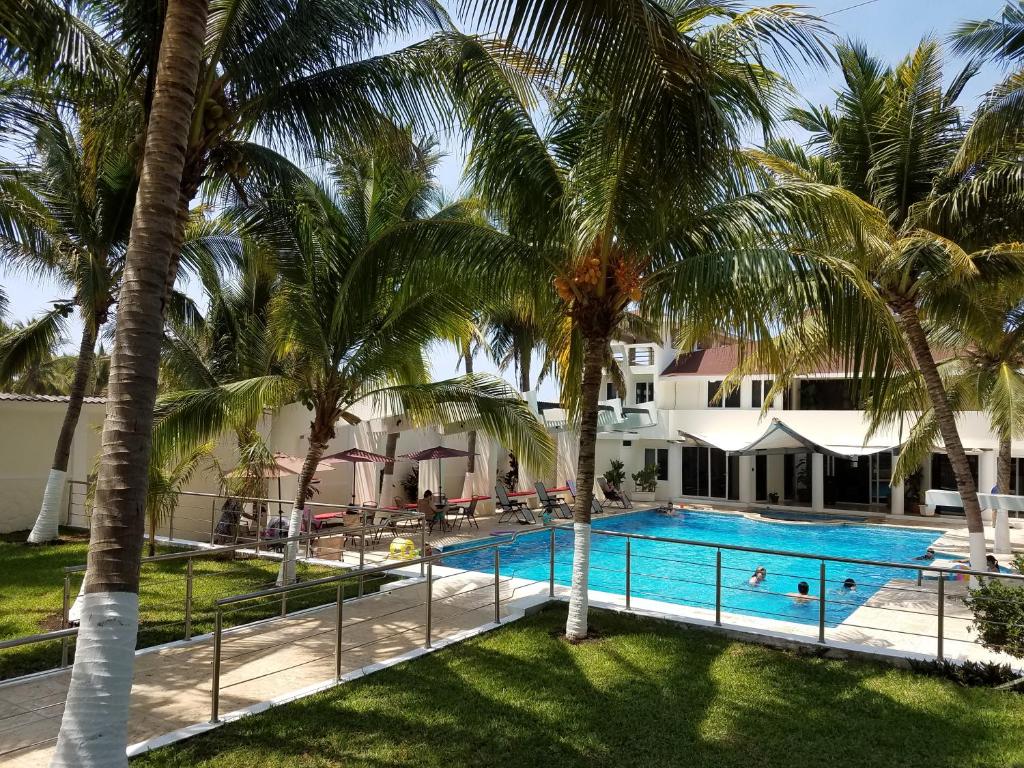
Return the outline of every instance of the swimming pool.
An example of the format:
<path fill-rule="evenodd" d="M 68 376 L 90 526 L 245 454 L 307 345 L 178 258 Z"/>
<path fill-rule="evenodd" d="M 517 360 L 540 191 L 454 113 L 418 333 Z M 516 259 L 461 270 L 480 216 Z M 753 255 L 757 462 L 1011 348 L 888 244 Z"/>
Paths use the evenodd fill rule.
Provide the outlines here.
<path fill-rule="evenodd" d="M 594 520 L 593 529 L 858 559 L 909 562 L 926 550 L 943 532 L 935 529 L 905 529 L 857 524 L 791 524 L 749 519 L 740 515 L 679 509 L 675 516 L 643 511 Z M 722 611 L 816 625 L 819 608 L 816 601 L 798 603 L 784 593 L 796 592 L 799 581 L 808 581 L 811 595 L 819 595 L 820 576 L 818 560 L 722 550 Z M 715 548 L 635 540 L 631 544 L 631 596 L 680 604 L 715 609 Z M 892 578 L 915 578 L 912 570 L 829 563 L 826 569 L 826 625 L 835 626 L 842 622 Z M 516 541 L 500 547 L 501 576 L 543 581 L 549 579 L 550 531 L 542 530 L 521 535 Z M 590 589 L 624 595 L 625 538 L 592 536 Z M 487 550 L 459 555 L 458 549 L 480 544 L 471 542 L 447 548 L 454 553 L 442 560 L 446 566 L 493 573 L 493 551 Z M 556 530 L 555 583 L 568 587 L 571 578 L 572 530 Z M 751 587 L 747 581 L 757 566 L 765 566 L 769 575 L 760 587 Z M 846 578 L 854 578 L 858 586 L 850 593 L 841 587 Z"/>

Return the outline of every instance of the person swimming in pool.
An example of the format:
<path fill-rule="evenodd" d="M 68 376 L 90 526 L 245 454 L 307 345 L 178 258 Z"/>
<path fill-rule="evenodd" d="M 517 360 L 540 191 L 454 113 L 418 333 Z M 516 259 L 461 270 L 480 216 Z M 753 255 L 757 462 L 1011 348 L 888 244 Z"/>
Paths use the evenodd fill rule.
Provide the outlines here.
<path fill-rule="evenodd" d="M 913 559 L 915 560 L 931 560 L 935 559 L 935 551 L 933 547 L 928 547 L 923 555 L 918 556 Z"/>
<path fill-rule="evenodd" d="M 748 584 L 755 587 L 760 585 L 765 580 L 767 575 L 765 567 L 761 566 L 758 566 L 748 581 Z"/>
<path fill-rule="evenodd" d="M 849 591 L 854 591 L 856 588 L 856 583 L 854 579 L 849 577 L 844 580 L 843 585 L 842 584 L 844 590 Z"/>
<path fill-rule="evenodd" d="M 797 586 L 797 593 L 789 593 L 789 596 L 793 598 L 797 603 L 806 603 L 811 601 L 815 601 L 819 598 L 809 593 L 809 584 L 805 581 L 800 581 Z"/>

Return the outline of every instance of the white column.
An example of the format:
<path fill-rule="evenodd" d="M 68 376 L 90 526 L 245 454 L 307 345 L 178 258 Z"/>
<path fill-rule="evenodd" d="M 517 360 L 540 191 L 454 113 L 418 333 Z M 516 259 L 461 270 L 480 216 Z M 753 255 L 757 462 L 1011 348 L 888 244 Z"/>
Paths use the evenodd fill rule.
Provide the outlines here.
<path fill-rule="evenodd" d="M 903 515 L 905 511 L 904 482 L 894 482 L 890 484 L 890 497 L 891 501 L 890 508 L 890 514 L 897 515 Z"/>
<path fill-rule="evenodd" d="M 354 491 L 356 504 L 361 504 L 377 501 L 377 474 L 381 466 L 374 463 L 365 462 L 355 464 L 355 486 Z M 350 428 L 354 431 L 354 446 L 358 449 L 370 452 L 378 452 L 376 437 L 371 429 L 370 421 L 364 421 Z M 343 467 L 336 467 L 336 469 L 343 469 Z"/>
<path fill-rule="evenodd" d="M 997 453 L 994 451 L 982 451 L 979 456 L 978 492 L 984 494 L 989 494 L 992 488 L 996 485 L 997 473 Z M 993 518 L 993 514 L 992 510 L 982 508 L 982 517 L 985 522 L 991 522 Z"/>
<path fill-rule="evenodd" d="M 669 468 L 665 500 L 670 500 L 678 497 L 682 495 L 682 447 L 678 445 L 669 445 L 668 449 L 669 453 Z M 661 498 L 661 487 L 662 483 L 659 483 L 659 498 Z"/>
<path fill-rule="evenodd" d="M 742 503 L 750 504 L 754 503 L 756 490 L 755 461 L 755 457 L 751 455 L 741 455 L 738 459 L 738 466 L 739 476 L 738 480 L 739 500 Z"/>
<path fill-rule="evenodd" d="M 822 453 L 815 452 L 811 454 L 811 507 L 813 511 L 824 511 L 824 457 Z"/>

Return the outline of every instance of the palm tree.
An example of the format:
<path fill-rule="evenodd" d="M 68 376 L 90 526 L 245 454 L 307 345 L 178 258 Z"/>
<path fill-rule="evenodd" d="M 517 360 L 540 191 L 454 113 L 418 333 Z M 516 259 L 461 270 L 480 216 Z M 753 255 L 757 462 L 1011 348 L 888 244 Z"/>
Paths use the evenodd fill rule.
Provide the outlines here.
<path fill-rule="evenodd" d="M 804 256 L 832 260 L 835 271 L 855 275 L 862 304 L 848 312 L 832 312 L 819 306 L 803 325 L 791 328 L 778 339 L 761 344 L 750 365 L 788 359 L 787 370 L 830 354 L 871 375 L 875 395 L 867 401 L 876 425 L 900 414 L 885 407 L 890 401 L 883 393 L 894 363 L 919 371 L 962 497 L 970 533 L 972 566 L 984 570 L 985 544 L 977 491 L 956 426 L 953 407 L 946 392 L 928 333 L 928 320 L 960 313 L 968 286 L 1019 275 L 1020 253 L 1016 246 L 1001 245 L 1000 233 L 965 226 L 943 212 L 958 195 L 961 184 L 971 183 L 957 167 L 965 132 L 956 101 L 975 69 L 971 63 L 943 88 L 941 52 L 937 42 L 926 40 L 894 68 L 886 67 L 858 44 L 840 44 L 837 53 L 846 85 L 834 106 L 793 110 L 790 117 L 811 134 L 810 145 L 819 152 L 810 156 L 789 143 L 775 143 L 762 153 L 752 153 L 783 188 L 804 189 L 818 184 L 822 199 L 843 202 L 854 233 L 844 247 L 833 244 Z M 986 198 L 995 205 L 1006 186 L 989 188 Z M 881 341 L 889 346 L 893 359 L 885 363 Z M 872 361 L 862 353 L 873 347 L 876 355 Z"/>
<path fill-rule="evenodd" d="M 566 636 L 580 640 L 587 632 L 587 580 L 599 389 L 610 340 L 635 303 L 651 318 L 684 310 L 722 312 L 715 295 L 719 287 L 702 279 L 725 249 L 749 247 L 757 217 L 727 204 L 745 180 L 731 160 L 746 127 L 771 125 L 771 109 L 784 83 L 761 63 L 766 52 L 821 61 L 819 20 L 781 6 L 738 12 L 718 4 L 691 3 L 685 8 L 648 2 L 625 4 L 562 3 L 557 14 L 546 3 L 524 2 L 476 4 L 508 22 L 511 39 L 526 44 L 527 53 L 469 40 L 457 87 L 471 141 L 467 170 L 470 183 L 496 227 L 474 222 L 410 222 L 380 244 L 383 251 L 422 248 L 459 255 L 467 276 L 475 263 L 483 272 L 501 265 L 490 291 L 504 304 L 543 277 L 556 289 L 565 342 L 558 349 L 564 398 L 580 430 L 572 588 Z M 530 54 L 561 64 L 561 89 L 532 88 L 533 81 L 516 73 L 530 68 Z M 533 118 L 542 94 L 551 94 L 549 131 L 543 137 Z M 736 316 L 761 327 L 763 311 L 749 302 Z M 532 68 L 544 74 L 555 69 L 542 63 Z M 520 69 L 511 72 L 510 56 Z"/>
<path fill-rule="evenodd" d="M 39 513 L 27 542 L 35 545 L 56 540 L 58 515 L 72 444 L 83 401 L 94 375 L 95 346 L 113 305 L 122 270 L 137 182 L 134 163 L 123 148 L 107 147 L 90 130 L 87 116 L 78 116 L 78 132 L 51 106 L 21 105 L 21 114 L 31 116 L 33 153 L 26 165 L 6 167 L 0 174 L 0 258 L 26 270 L 53 276 L 72 296 L 0 344 L 0 354 L 12 362 L 20 357 L 2 352 L 3 346 L 20 346 L 24 350 L 35 348 L 37 356 L 20 355 L 23 367 L 52 365 L 53 357 L 46 361 L 47 340 L 63 339 L 64 319 L 71 307 L 76 307 L 83 327 L 73 373 L 66 392 L 69 398 Z"/>
<path fill-rule="evenodd" d="M 316 465 L 334 434 L 336 422 L 359 423 L 358 409 L 399 413 L 419 423 L 475 422 L 540 467 L 552 459 L 548 436 L 523 402 L 499 380 L 477 374 L 431 383 L 425 350 L 434 340 L 462 335 L 471 331 L 470 312 L 463 298 L 444 279 L 454 265 L 423 255 L 409 259 L 379 251 L 374 246 L 396 226 L 424 215 L 433 195 L 431 156 L 409 141 L 400 153 L 393 143 L 365 150 L 354 147 L 338 155 L 322 185 L 312 180 L 288 190 L 286 200 L 266 201 L 250 213 L 246 230 L 276 251 L 281 282 L 273 299 L 269 325 L 282 361 L 282 371 L 242 381 L 167 396 L 159 432 L 184 444 L 205 440 L 246 416 L 299 400 L 312 411 L 307 450 L 288 529 L 293 536 L 300 532 L 305 499 Z M 293 582 L 296 546 L 289 544 L 281 567 L 280 583 Z"/>
<path fill-rule="evenodd" d="M 215 447 L 212 442 L 192 448 L 179 455 L 164 442 L 160 448 L 152 453 L 150 460 L 148 489 L 146 503 L 146 515 L 148 526 L 148 545 L 147 554 L 151 557 L 156 554 L 156 532 L 158 527 L 173 511 L 183 488 L 189 482 L 202 461 L 211 455 Z"/>
<path fill-rule="evenodd" d="M 168 4 L 160 43 L 161 53 L 154 81 L 152 108 L 147 130 L 146 147 L 125 262 L 113 348 L 105 419 L 76 656 L 52 766 L 126 766 L 127 721 L 138 620 L 138 590 L 152 429 L 163 321 L 164 288 L 175 237 L 175 209 L 184 166 L 188 115 L 192 113 L 208 11 L 206 0 L 177 0 Z"/>

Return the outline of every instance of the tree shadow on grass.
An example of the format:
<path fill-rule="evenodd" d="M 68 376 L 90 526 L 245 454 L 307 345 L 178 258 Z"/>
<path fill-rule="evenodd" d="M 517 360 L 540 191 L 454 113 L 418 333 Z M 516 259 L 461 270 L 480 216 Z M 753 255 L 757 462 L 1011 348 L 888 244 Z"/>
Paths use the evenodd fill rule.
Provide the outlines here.
<path fill-rule="evenodd" d="M 821 660 L 733 642 L 720 636 L 626 616 L 594 612 L 593 622 L 604 634 L 598 641 L 572 647 L 552 635 L 564 623 L 565 608 L 555 608 L 496 632 L 368 677 L 362 681 L 238 722 L 178 746 L 158 751 L 139 761 L 146 766 L 314 766 L 494 766 L 498 768 L 530 766 L 652 768 L 675 766 L 816 766 L 1013 765 L 1024 757 L 1013 723 L 1022 711 L 1017 697 L 953 688 L 945 683 L 878 666 Z"/>

